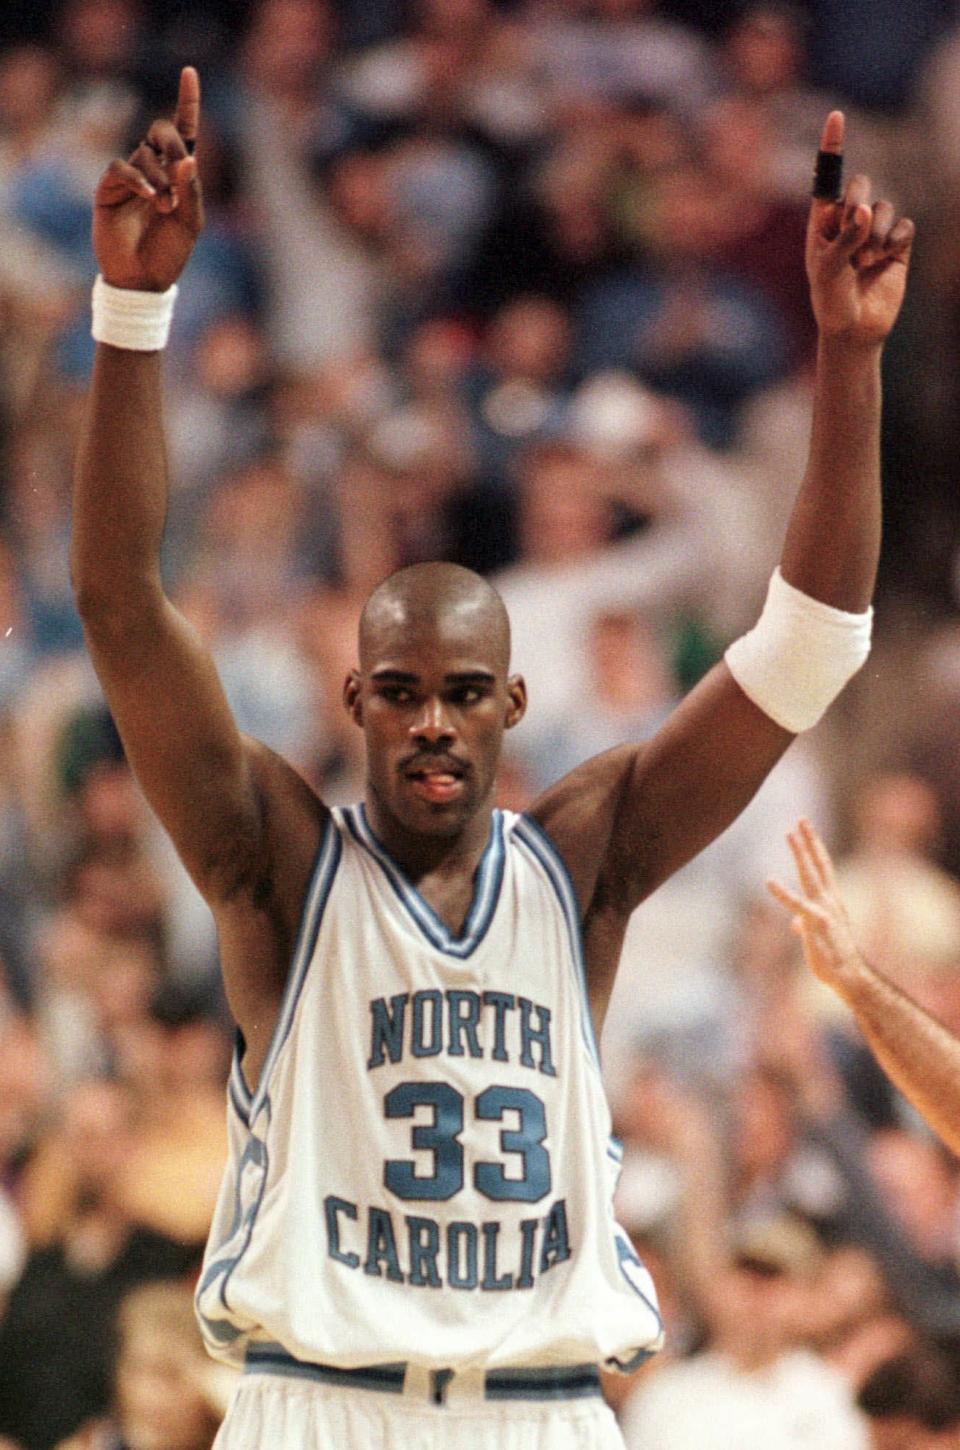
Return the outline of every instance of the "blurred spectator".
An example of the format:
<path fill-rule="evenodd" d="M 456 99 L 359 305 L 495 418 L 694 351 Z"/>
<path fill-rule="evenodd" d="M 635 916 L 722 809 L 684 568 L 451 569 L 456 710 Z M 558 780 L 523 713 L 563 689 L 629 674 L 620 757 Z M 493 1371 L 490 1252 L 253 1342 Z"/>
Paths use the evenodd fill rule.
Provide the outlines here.
<path fill-rule="evenodd" d="M 20 1188 L 24 1166 L 44 1125 L 52 1094 L 52 1074 L 37 1034 L 26 1017 L 0 1009 L 0 1323 L 4 1314 L 9 1293 L 21 1276 L 28 1247 L 20 1211 Z"/>
<path fill-rule="evenodd" d="M 589 758 L 615 746 L 650 737 L 676 703 L 675 683 L 664 643 L 639 614 L 612 610 L 595 614 L 588 623 L 588 644 L 591 708 L 588 714 L 571 716 L 563 723 L 557 722 L 541 748 L 554 779 L 558 779 Z"/>
<path fill-rule="evenodd" d="M 731 1145 L 734 1174 L 732 1198 L 735 1210 L 744 1221 L 781 1212 L 792 1212 L 833 1229 L 842 1218 L 847 1202 L 847 1184 L 827 1153 L 810 1137 L 803 1119 L 798 1115 L 792 1085 L 772 1067 L 756 1064 L 743 1073 L 733 1087 Z"/>
<path fill-rule="evenodd" d="M 383 131 L 409 132 L 413 126 L 426 132 L 456 132 L 482 142 L 484 148 L 522 144 L 538 136 L 546 120 L 523 29 L 486 0 L 419 0 L 412 6 L 407 32 L 368 50 L 347 64 L 344 84 L 351 101 Z"/>
<path fill-rule="evenodd" d="M 11 1002 L 27 1009 L 31 1001 L 30 941 L 36 904 L 32 899 L 34 886 L 28 866 L 24 825 L 17 789 L 13 732 L 9 719 L 5 717 L 0 706 L 0 820 L 0 1015 Z"/>
<path fill-rule="evenodd" d="M 124 1295 L 116 1316 L 117 1351 L 113 1371 L 112 1412 L 108 1419 L 92 1422 L 59 1446 L 57 1450 L 113 1450 L 121 1445 L 130 1450 L 209 1450 L 223 1415 L 222 1367 L 211 1364 L 197 1329 L 190 1288 L 176 1284 L 148 1282 Z"/>
<path fill-rule="evenodd" d="M 958 1229 L 958 1207 L 960 1203 L 960 1173 L 955 1159 L 934 1140 L 921 1138 L 902 1129 L 888 1129 L 875 1135 L 867 1151 L 871 1174 L 915 1253 L 940 1276 L 945 1290 L 955 1292 L 960 1285 L 957 1263 L 960 1256 L 960 1233 Z"/>
<path fill-rule="evenodd" d="M 465 375 L 464 386 L 476 451 L 476 465 L 483 484 L 504 491 L 509 485 L 511 463 L 517 452 L 558 432 L 570 386 L 571 344 L 569 320 L 563 308 L 549 299 L 529 295 L 507 304 L 494 316 L 484 338 L 480 359 Z"/>
<path fill-rule="evenodd" d="M 20 574 L 19 578 L 28 642 L 37 655 L 60 655 L 78 648 L 83 637 L 70 588 L 68 564 L 70 449 L 74 437 L 66 410 L 60 407 L 60 432 L 44 427 L 21 430 L 8 458 L 7 485 L 11 532 L 19 555 Z"/>
<path fill-rule="evenodd" d="M 851 90 L 841 94 L 822 76 L 815 76 L 810 52 L 822 44 L 822 33 L 816 14 L 817 4 L 797 4 L 790 0 L 751 0 L 737 7 L 721 38 L 720 55 L 724 91 L 745 103 L 761 117 L 765 128 L 762 162 L 765 179 L 781 200 L 804 205 L 810 187 L 810 155 L 815 151 L 824 115 L 833 105 L 842 104 L 851 136 L 855 134 L 859 169 L 872 177 L 877 194 L 898 193 L 910 182 L 903 169 L 910 166 L 911 143 L 917 141 L 905 116 L 890 122 Z"/>
<path fill-rule="evenodd" d="M 67 0 L 59 9 L 56 27 L 60 58 L 73 89 L 93 88 L 103 82 L 111 83 L 133 74 L 143 34 L 144 14 L 137 0 Z"/>
<path fill-rule="evenodd" d="M 534 736 L 549 734 L 574 703 L 588 698 L 591 669 L 588 652 L 593 618 L 607 610 L 646 608 L 654 619 L 668 618 L 691 591 L 707 543 L 702 521 L 682 491 L 687 467 L 691 485 L 700 459 L 672 446 L 680 441 L 676 418 L 653 398 L 618 378 L 581 395 L 566 437 L 545 441 L 521 454 L 519 461 L 518 564 L 494 577 L 511 617 L 515 666 L 527 679 L 532 709 L 517 742 L 524 753 L 535 749 Z M 613 545 L 617 523 L 629 509 L 634 519 L 647 516 L 648 526 Z"/>
<path fill-rule="evenodd" d="M 136 112 L 136 91 L 121 79 L 133 42 L 135 10 L 128 0 L 75 0 L 65 11 L 63 65 L 66 89 L 51 121 L 45 145 L 33 148 L 9 178 L 5 196 L 9 217 L 42 249 L 48 249 L 63 280 L 79 292 L 92 283 L 95 269 L 90 238 L 91 197 L 98 178 L 112 157 L 127 150 L 127 134 Z M 77 320 L 67 324 L 58 335 L 59 365 L 68 374 L 83 374 L 93 355 L 87 328 Z"/>
<path fill-rule="evenodd" d="M 941 834 L 940 808 L 935 793 L 921 777 L 907 773 L 888 773 L 865 780 L 853 803 L 855 834 L 851 851 L 840 858 L 837 869 L 842 897 L 847 904 L 854 933 L 871 961 L 954 1030 L 960 1029 L 960 885 L 935 862 Z M 806 989 L 821 1019 L 833 1023 L 832 1050 L 860 1107 L 878 1124 L 892 1124 L 907 1109 L 877 1071 L 848 1011 L 827 990 L 811 979 Z"/>
<path fill-rule="evenodd" d="M 340 528 L 340 578 L 351 593 L 365 593 L 396 567 L 437 557 L 448 557 L 456 548 L 456 511 L 470 469 L 465 440 L 452 427 L 453 421 L 445 409 L 411 402 L 384 414 L 365 432 L 359 448 L 347 458 L 337 481 Z"/>
<path fill-rule="evenodd" d="M 642 264 L 616 273 L 586 290 L 579 312 L 579 356 L 586 371 L 623 367 L 633 370 L 645 384 L 676 399 L 691 410 L 700 439 L 713 447 L 726 448 L 732 443 L 739 409 L 751 392 L 779 377 L 785 362 L 784 326 L 755 287 L 749 286 L 717 263 L 720 184 L 700 166 L 687 163 L 659 177 L 645 214 L 636 219 L 644 250 Z"/>
<path fill-rule="evenodd" d="M 570 720 L 595 683 L 588 647 L 594 619 L 603 612 L 641 609 L 668 641 L 671 626 L 699 622 L 714 639 L 713 656 L 707 651 L 699 673 L 715 658 L 721 641 L 737 632 L 758 593 L 763 596 L 771 563 L 766 535 L 757 534 L 748 495 L 726 461 L 693 440 L 683 412 L 633 383 L 627 375 L 597 374 L 573 394 L 561 435 L 520 453 L 517 470 L 519 563 L 495 577 L 511 617 L 516 666 L 527 679 L 533 709 L 515 739 L 522 751 L 534 748 L 534 737 Z"/>
<path fill-rule="evenodd" d="M 166 983 L 156 991 L 132 1055 L 125 1061 L 126 1079 L 134 1089 L 138 1105 L 136 1142 L 123 1178 L 124 1206 L 136 1221 L 202 1254 L 227 1156 L 222 1085 L 227 1072 L 228 1046 L 214 1002 L 205 988 Z"/>
<path fill-rule="evenodd" d="M 807 1343 L 841 1374 L 856 1392 L 884 1361 L 913 1347 L 918 1337 L 909 1322 L 893 1308 L 879 1264 L 870 1252 L 858 1244 L 842 1243 L 828 1252 L 819 1280 L 817 1297 L 810 1307 L 804 1335 Z"/>
<path fill-rule="evenodd" d="M 62 1117 L 47 1147 L 71 1190 L 51 1243 L 33 1249 L 12 1292 L 0 1329 L 0 1430 L 20 1440 L 26 1450 L 48 1450 L 91 1415 L 105 1412 L 109 1402 L 109 1349 L 114 1313 L 125 1290 L 146 1279 L 183 1276 L 196 1263 L 192 1253 L 162 1236 L 142 1228 L 129 1218 L 121 1198 L 122 1177 L 135 1143 L 134 1109 L 128 1091 L 112 1083 L 88 1081 L 75 1088 L 65 1101 Z"/>
<path fill-rule="evenodd" d="M 921 1348 L 880 1364 L 859 1391 L 857 1402 L 869 1421 L 871 1450 L 947 1450 L 956 1445 L 960 1426 L 960 1384 L 949 1363 L 931 1350 Z"/>
<path fill-rule="evenodd" d="M 812 0 L 811 72 L 819 83 L 855 103 L 871 110 L 902 112 L 913 99 L 918 75 L 930 52 L 955 16 L 954 0 L 908 0 L 904 3 L 883 0 L 872 7 L 870 27 L 860 27 L 842 0 Z"/>
<path fill-rule="evenodd" d="M 747 104 L 763 121 L 765 136 L 760 171 L 775 196 L 801 204 L 807 197 L 810 178 L 810 153 L 816 147 L 823 116 L 829 105 L 826 95 L 811 88 L 807 75 L 807 50 L 812 22 L 800 6 L 775 0 L 757 0 L 738 9 L 723 36 L 720 55 L 725 90 L 734 98 Z"/>
<path fill-rule="evenodd" d="M 357 446 L 370 424 L 399 401 L 400 383 L 374 352 L 358 350 L 327 364 L 303 370 L 293 369 L 276 378 L 267 398 L 271 436 L 295 480 L 310 491 L 312 538 L 311 573 L 328 580 L 334 576 L 337 524 L 334 481 L 351 448 Z"/>
<path fill-rule="evenodd" d="M 561 0 L 556 5 L 546 6 L 535 16 L 532 31 L 537 61 L 546 78 L 552 106 L 556 111 L 586 109 L 592 104 L 638 98 L 670 105 L 687 116 L 704 103 L 714 84 L 712 57 L 696 34 L 658 14 L 657 0 Z"/>
<path fill-rule="evenodd" d="M 49 50 L 37 45 L 24 45 L 9 48 L 0 59 L 0 172 L 5 180 L 23 163 L 49 142 L 52 120 L 61 83 L 61 72 L 56 58 Z"/>
<path fill-rule="evenodd" d="M 707 1333 L 707 1347 L 681 1362 L 667 1362 L 632 1393 L 621 1414 L 627 1450 L 678 1450 L 693 1443 L 709 1443 L 719 1450 L 759 1443 L 772 1447 L 866 1447 L 866 1429 L 840 1376 L 801 1343 L 806 1304 L 813 1298 L 824 1257 L 814 1234 L 803 1222 L 780 1215 L 741 1225 L 728 1245 L 724 1238 L 724 1173 L 714 1125 L 693 1100 L 661 1087 L 651 1111 L 661 1145 L 679 1162 L 682 1182 L 680 1200 L 674 1214 L 675 1245 L 682 1281 L 697 1307 Z"/>
<path fill-rule="evenodd" d="M 242 79 L 232 114 L 243 162 L 244 194 L 256 212 L 263 248 L 268 338 L 280 367 L 309 367 L 371 345 L 377 335 L 376 310 L 388 294 L 390 281 L 379 260 L 384 207 L 383 170 L 378 158 L 356 149 L 356 131 L 331 88 L 332 16 L 324 0 L 263 0 L 254 8 L 244 46 Z M 330 183 L 317 184 L 317 169 Z"/>
<path fill-rule="evenodd" d="M 314 669 L 320 686 L 316 703 L 317 721 L 317 754 L 305 772 L 327 801 L 345 804 L 354 801 L 362 789 L 366 766 L 363 737 L 343 708 L 342 689 L 349 670 L 355 667 L 358 623 L 363 598 L 348 593 L 319 589 L 305 601 L 300 622 L 302 646 Z"/>
<path fill-rule="evenodd" d="M 773 176 L 778 141 L 763 107 L 750 100 L 726 98 L 714 103 L 703 115 L 703 158 L 711 177 L 722 185 L 719 203 L 717 263 L 762 293 L 784 327 L 789 367 L 793 370 L 811 362 L 816 330 L 802 271 L 791 263 L 803 252 L 807 211 L 806 201 L 778 195 Z"/>
<path fill-rule="evenodd" d="M 179 495 L 175 512 L 176 529 L 166 539 L 166 549 L 175 578 L 189 559 L 203 497 L 212 480 L 264 454 L 268 443 L 268 425 L 266 412 L 269 366 L 264 337 L 251 320 L 241 314 L 213 320 L 198 338 L 189 376 L 171 387 L 168 408 L 171 420 L 171 466 Z"/>
<path fill-rule="evenodd" d="M 625 124 L 648 143 L 642 148 L 644 166 L 657 164 L 647 155 L 651 149 L 662 165 L 662 151 L 680 147 L 678 125 L 660 112 L 649 118 L 645 108 L 632 124 L 623 115 L 598 119 L 580 118 L 550 137 L 503 190 L 490 225 L 478 238 L 471 263 L 460 280 L 456 293 L 471 314 L 486 318 L 505 302 L 527 294 L 547 295 L 570 307 L 583 290 L 623 260 L 628 249 L 620 233 L 615 198 L 616 166 L 621 150 L 618 140 Z"/>
<path fill-rule="evenodd" d="M 112 722 L 103 707 L 73 716 L 60 737 L 56 766 L 62 794 L 60 814 L 62 860 L 51 864 L 58 880 L 56 907 L 47 910 L 34 942 L 38 963 L 37 979 L 32 985 L 37 1013 L 62 1085 L 114 1063 L 123 1026 L 148 999 L 161 965 L 166 891 L 147 848 L 146 808 L 126 763 Z"/>
<path fill-rule="evenodd" d="M 298 146 L 322 147 L 342 132 L 342 120 L 335 97 L 327 92 L 334 44 L 334 13 L 327 0 L 258 0 L 250 9 L 242 50 L 242 70 L 245 86 L 253 95 L 268 99 L 275 105 L 287 136 Z"/>
<path fill-rule="evenodd" d="M 192 578 L 201 586 L 210 584 L 228 626 L 237 629 L 249 628 L 271 614 L 282 615 L 296 593 L 306 501 L 303 489 L 292 479 L 280 459 L 268 455 L 255 458 L 220 478 L 207 494 L 205 515 L 199 520 L 195 536 Z"/>
<path fill-rule="evenodd" d="M 956 1246 L 956 1206 L 959 1192 L 956 1166 L 939 1143 L 906 1130 L 871 1131 L 843 1077 L 836 1070 L 806 1006 L 800 977 L 795 976 L 758 1007 L 752 1026 L 754 1059 L 764 1080 L 775 1089 L 769 1133 L 756 1149 L 750 1135 L 750 1117 L 741 1117 L 737 1151 L 748 1167 L 740 1187 L 740 1211 L 761 1208 L 770 1200 L 794 1204 L 834 1242 L 852 1242 L 869 1249 L 882 1273 L 893 1306 L 919 1333 L 953 1340 L 960 1332 Z"/>
<path fill-rule="evenodd" d="M 17 363 L 9 356 L 4 358 L 4 381 L 8 388 L 16 381 L 18 395 L 29 391 L 21 354 L 25 349 L 35 369 L 38 344 L 42 351 L 50 324 L 63 323 L 74 302 L 75 276 L 52 244 L 44 244 L 37 235 L 12 215 L 13 196 L 21 175 L 41 158 L 54 141 L 58 103 L 62 82 L 61 72 L 53 53 L 37 45 L 23 45 L 9 48 L 0 57 L 0 199 L 3 203 L 0 225 L 0 292 L 6 329 L 13 326 L 19 334 L 21 356 Z"/>
<path fill-rule="evenodd" d="M 792 1243 L 792 1227 L 780 1223 L 735 1245 L 733 1261 L 720 1280 L 726 1312 L 717 1320 L 708 1349 L 680 1363 L 666 1365 L 629 1399 L 623 1413 L 623 1428 L 628 1450 L 679 1450 L 697 1441 L 725 1450 L 748 1444 L 787 1447 L 865 1447 L 868 1442 L 851 1397 L 839 1376 L 809 1351 L 796 1347 L 790 1332 L 790 1308 L 798 1283 L 811 1271 Z"/>

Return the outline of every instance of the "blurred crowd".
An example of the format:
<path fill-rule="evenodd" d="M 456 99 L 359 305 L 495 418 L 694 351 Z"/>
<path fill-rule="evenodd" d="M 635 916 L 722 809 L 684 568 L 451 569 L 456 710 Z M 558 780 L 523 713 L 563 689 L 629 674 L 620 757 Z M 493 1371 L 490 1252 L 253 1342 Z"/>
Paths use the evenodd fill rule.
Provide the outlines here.
<path fill-rule="evenodd" d="M 89 365 L 90 203 L 97 175 L 173 100 L 180 65 L 197 64 L 205 93 L 198 150 L 208 221 L 181 286 L 165 374 L 172 492 L 164 564 L 168 590 L 211 648 L 241 727 L 289 757 L 333 804 L 362 792 L 362 741 L 340 705 L 360 601 L 395 566 L 443 556 L 488 574 L 506 600 L 532 704 L 503 761 L 500 804 L 517 810 L 585 755 L 648 735 L 758 611 L 804 462 L 815 342 L 801 262 L 806 200 L 819 127 L 832 106 L 847 112 L 849 161 L 918 223 L 911 296 L 886 354 L 884 456 L 887 523 L 872 660 L 822 726 L 796 743 L 737 825 L 634 915 L 604 1042 L 605 1073 L 625 1154 L 618 1211 L 656 1276 L 668 1326 L 668 1351 L 638 1377 L 609 1382 L 629 1449 L 943 1450 L 960 1445 L 960 1171 L 876 1069 L 846 1012 L 805 976 L 788 922 L 762 891 L 767 875 L 788 872 L 784 833 L 805 812 L 831 841 L 863 951 L 953 1028 L 960 1030 L 960 370 L 960 14 L 953 0 L 741 0 L 116 0 L 4 0 L 0 25 L 0 1442 L 3 1450 L 208 1450 L 229 1387 L 201 1354 L 188 1303 L 224 1155 L 223 1088 L 232 1045 L 209 916 L 140 798 L 83 649 L 66 564 L 71 470 Z"/>

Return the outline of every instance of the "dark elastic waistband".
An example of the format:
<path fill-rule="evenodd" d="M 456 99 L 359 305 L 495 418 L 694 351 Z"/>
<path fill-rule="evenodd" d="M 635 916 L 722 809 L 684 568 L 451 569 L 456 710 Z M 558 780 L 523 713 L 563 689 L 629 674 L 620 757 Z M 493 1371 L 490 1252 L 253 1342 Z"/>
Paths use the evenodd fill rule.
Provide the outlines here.
<path fill-rule="evenodd" d="M 298 1360 L 277 1344 L 254 1344 L 247 1349 L 244 1373 L 263 1374 L 304 1379 L 335 1386 L 392 1394 L 404 1394 L 408 1367 L 406 1361 L 351 1368 Z M 595 1364 L 563 1366 L 499 1368 L 487 1371 L 482 1382 L 483 1398 L 489 1401 L 519 1400 L 538 1401 L 573 1399 L 601 1395 L 599 1371 Z M 448 1387 L 456 1378 L 456 1371 L 442 1368 L 430 1373 L 431 1398 L 434 1403 L 443 1404 Z"/>

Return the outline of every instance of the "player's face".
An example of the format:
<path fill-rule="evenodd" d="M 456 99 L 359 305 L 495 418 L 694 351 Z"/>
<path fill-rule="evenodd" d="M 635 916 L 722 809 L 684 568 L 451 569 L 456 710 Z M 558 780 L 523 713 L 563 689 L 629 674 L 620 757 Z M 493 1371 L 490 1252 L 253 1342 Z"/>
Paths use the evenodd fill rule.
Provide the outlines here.
<path fill-rule="evenodd" d="M 520 677 L 507 677 L 494 649 L 485 647 L 475 614 L 452 615 L 413 630 L 401 623 L 384 625 L 371 643 L 363 671 L 352 673 L 346 685 L 346 703 L 366 737 L 369 802 L 382 832 L 400 828 L 415 835 L 455 836 L 491 805 L 503 733 L 522 717 L 526 694 Z"/>

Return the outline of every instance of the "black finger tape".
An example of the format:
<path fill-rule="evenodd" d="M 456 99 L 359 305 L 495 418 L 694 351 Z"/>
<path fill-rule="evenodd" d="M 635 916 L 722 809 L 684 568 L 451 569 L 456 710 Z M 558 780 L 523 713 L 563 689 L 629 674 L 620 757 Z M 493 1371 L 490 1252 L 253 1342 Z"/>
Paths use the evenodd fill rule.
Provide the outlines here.
<path fill-rule="evenodd" d="M 815 198 L 836 201 L 841 197 L 843 160 L 842 154 L 821 150 L 817 154 L 812 193 Z"/>

